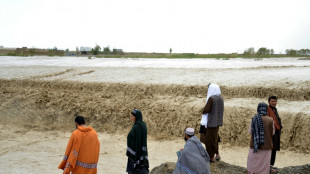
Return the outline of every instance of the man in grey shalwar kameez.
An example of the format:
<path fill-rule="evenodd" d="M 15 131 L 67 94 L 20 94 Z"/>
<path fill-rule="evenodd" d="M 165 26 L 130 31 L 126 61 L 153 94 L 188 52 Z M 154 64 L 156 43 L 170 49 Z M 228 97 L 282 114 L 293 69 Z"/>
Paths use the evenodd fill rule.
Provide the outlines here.
<path fill-rule="evenodd" d="M 183 150 L 179 151 L 179 157 L 174 171 L 173 174 L 211 174 L 210 169 L 210 158 L 204 147 L 202 145 L 200 141 L 194 134 L 194 129 L 192 128 L 187 128 L 185 132 L 185 140 L 186 142 Z"/>

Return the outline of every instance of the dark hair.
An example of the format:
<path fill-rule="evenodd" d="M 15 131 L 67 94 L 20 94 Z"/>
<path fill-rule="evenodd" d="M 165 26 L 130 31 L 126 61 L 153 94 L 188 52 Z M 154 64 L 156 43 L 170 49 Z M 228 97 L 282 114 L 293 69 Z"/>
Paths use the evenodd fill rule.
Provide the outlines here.
<path fill-rule="evenodd" d="M 80 125 L 85 124 L 85 120 L 83 116 L 78 116 L 75 118 L 75 122 L 79 124 Z"/>
<path fill-rule="evenodd" d="M 268 102 L 270 102 L 271 99 L 273 99 L 277 100 L 277 97 L 275 96 L 271 96 L 268 98 Z"/>

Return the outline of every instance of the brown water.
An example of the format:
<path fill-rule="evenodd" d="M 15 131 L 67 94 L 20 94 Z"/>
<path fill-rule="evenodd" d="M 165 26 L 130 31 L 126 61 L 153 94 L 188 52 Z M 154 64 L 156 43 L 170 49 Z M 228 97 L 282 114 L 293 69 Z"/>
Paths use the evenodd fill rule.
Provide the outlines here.
<path fill-rule="evenodd" d="M 12 133 L 2 136 L 0 156 L 1 163 L 8 166 L 18 162 L 13 159 L 5 162 L 5 155 L 16 152 L 22 159 L 34 151 L 27 152 L 27 146 L 32 147 L 31 135 L 25 146 L 26 150 L 18 153 L 17 147 L 22 145 L 19 138 L 23 133 L 16 129 L 16 126 L 27 132 L 26 130 L 33 131 L 33 136 L 44 134 L 48 137 L 55 131 L 67 134 L 73 130 L 72 123 L 74 116 L 78 114 L 86 117 L 88 123 L 98 131 L 108 133 L 112 135 L 124 137 L 128 132 L 132 124 L 129 120 L 129 113 L 132 108 L 136 107 L 141 109 L 148 127 L 149 134 L 155 144 L 160 141 L 173 142 L 183 136 L 183 129 L 188 126 L 195 127 L 198 132 L 201 116 L 201 111 L 204 105 L 207 89 L 206 85 L 210 82 L 214 82 L 220 84 L 225 103 L 224 120 L 224 126 L 219 129 L 223 141 L 222 145 L 223 157 L 228 162 L 244 166 L 246 162 L 246 152 L 250 137 L 247 133 L 251 118 L 255 113 L 257 104 L 262 101 L 267 102 L 267 96 L 276 95 L 280 98 L 277 106 L 283 125 L 281 140 L 282 157 L 289 159 L 277 160 L 276 165 L 280 166 L 304 164 L 309 162 L 307 159 L 310 152 L 310 131 L 309 127 L 310 121 L 310 69 L 307 65 L 303 66 L 298 64 L 292 66 L 276 64 L 272 59 L 273 66 L 268 66 L 206 69 L 198 68 L 155 68 L 123 67 L 114 68 L 108 67 L 80 67 L 29 65 L 25 66 L 5 65 L 0 68 L 0 119 L 6 124 L 5 129 Z M 68 137 L 62 137 L 63 144 L 54 151 L 49 153 L 59 153 L 52 159 L 61 158 Z M 243 154 L 242 159 L 235 161 L 229 149 L 235 149 L 236 154 Z M 175 158 L 174 154 L 162 155 L 168 159 Z M 34 144 L 41 144 L 41 140 L 34 140 Z M 124 155 L 122 149 L 118 152 L 120 157 Z M 58 166 L 58 161 L 49 167 Z M 59 136 L 51 136 L 54 140 Z M 295 162 L 289 156 L 294 156 Z M 54 173 L 50 169 L 47 173 Z M 164 146 L 170 146 L 167 142 Z M 3 146 L 9 143 L 9 147 Z M 34 162 L 40 164 L 39 160 Z M 155 165 L 162 163 L 158 161 Z"/>

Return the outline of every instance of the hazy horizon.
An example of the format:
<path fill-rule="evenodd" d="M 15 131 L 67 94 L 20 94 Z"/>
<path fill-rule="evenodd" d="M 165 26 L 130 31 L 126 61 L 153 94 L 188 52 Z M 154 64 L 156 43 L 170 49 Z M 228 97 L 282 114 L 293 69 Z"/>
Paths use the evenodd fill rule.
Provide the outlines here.
<path fill-rule="evenodd" d="M 230 1 L 226 0 L 217 1 L 199 0 L 192 2 L 181 0 L 156 0 L 147 1 L 139 0 L 128 1 L 122 0 L 107 0 L 77 1 L 69 0 L 65 1 L 55 0 L 1 0 L 0 5 L 0 19 L 2 23 L 0 30 L 0 45 L 6 47 L 51 48 L 56 47 L 63 50 L 68 49 L 72 51 L 81 46 L 93 47 L 97 44 L 104 48 L 109 45 L 111 49 L 115 48 L 122 49 L 126 52 L 155 52 L 168 53 L 171 47 L 173 53 L 198 53 L 202 54 L 217 53 L 241 53 L 249 47 L 254 47 L 256 51 L 261 47 L 266 47 L 274 50 L 276 54 L 285 53 L 285 49 L 310 49 L 310 36 L 309 32 L 310 24 L 310 1 L 304 0 L 291 0 L 279 1 L 255 0 L 251 1 L 243 0 Z"/>

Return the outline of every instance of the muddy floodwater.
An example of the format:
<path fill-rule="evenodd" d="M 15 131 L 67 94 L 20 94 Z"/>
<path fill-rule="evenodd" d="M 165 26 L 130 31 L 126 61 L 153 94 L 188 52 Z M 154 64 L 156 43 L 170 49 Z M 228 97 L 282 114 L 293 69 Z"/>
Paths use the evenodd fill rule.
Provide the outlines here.
<path fill-rule="evenodd" d="M 170 161 L 175 163 L 176 159 L 175 152 L 184 145 L 182 138 L 184 129 L 188 126 L 194 127 L 198 133 L 202 109 L 205 103 L 208 83 L 217 83 L 221 88 L 225 106 L 224 115 L 224 125 L 220 128 L 222 160 L 229 163 L 246 167 L 247 156 L 250 137 L 246 132 L 259 102 L 267 102 L 268 96 L 275 95 L 279 98 L 277 107 L 282 120 L 283 128 L 281 138 L 281 151 L 277 153 L 276 166 L 281 167 L 300 165 L 309 163 L 310 155 L 310 60 L 297 58 L 225 59 L 125 59 L 74 57 L 12 57 L 2 56 L 0 60 L 0 118 L 2 122 L 0 126 L 0 173 L 57 173 L 62 173 L 57 168 L 63 156 L 69 136 L 74 129 L 73 119 L 76 114 L 85 116 L 88 123 L 98 132 L 101 145 L 98 169 L 98 173 L 124 173 L 127 160 L 125 155 L 126 149 L 126 136 L 132 124 L 129 120 L 129 111 L 135 107 L 142 109 L 144 119 L 148 127 L 149 143 L 150 169 L 162 163 Z"/>
<path fill-rule="evenodd" d="M 144 59 L 121 59 L 103 58 L 89 59 L 85 57 L 0 57 L 1 78 L 9 79 L 16 78 L 36 78 L 52 80 L 56 79 L 67 80 L 73 80 L 87 82 L 114 82 L 137 83 L 172 84 L 197 85 L 204 85 L 211 82 L 229 86 L 244 86 L 249 85 L 260 86 L 285 85 L 285 87 L 298 87 L 298 84 L 310 81 L 310 60 L 305 60 L 298 58 L 280 58 L 248 59 L 241 58 L 227 59 L 150 59 L 152 58 Z M 113 75 L 119 75 L 114 79 Z"/>

